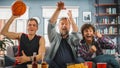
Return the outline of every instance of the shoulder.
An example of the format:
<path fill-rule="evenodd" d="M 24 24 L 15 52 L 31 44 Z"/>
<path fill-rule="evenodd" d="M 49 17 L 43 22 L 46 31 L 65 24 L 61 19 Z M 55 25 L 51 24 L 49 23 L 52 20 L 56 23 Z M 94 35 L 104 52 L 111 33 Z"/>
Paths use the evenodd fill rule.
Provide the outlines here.
<path fill-rule="evenodd" d="M 78 37 L 80 37 L 82 35 L 78 32 L 71 32 L 70 35 Z"/>
<path fill-rule="evenodd" d="M 45 40 L 43 36 L 37 35 L 35 35 L 39 38 L 39 42 L 43 42 Z"/>
<path fill-rule="evenodd" d="M 44 37 L 40 36 L 42 37 L 39 39 L 39 44 L 41 45 L 45 45 L 45 41 Z"/>
<path fill-rule="evenodd" d="M 48 28 L 51 28 L 56 26 L 56 23 L 48 23 Z"/>
<path fill-rule="evenodd" d="M 18 33 L 19 39 L 21 39 L 28 36 L 26 35 L 28 34 L 23 33 Z"/>
<path fill-rule="evenodd" d="M 79 41 L 79 44 L 82 45 L 86 45 L 86 43 L 84 39 L 83 39 Z"/>
<path fill-rule="evenodd" d="M 42 36 L 40 35 L 36 35 L 37 38 L 38 36 L 39 40 Z"/>
<path fill-rule="evenodd" d="M 24 33 L 20 33 L 21 36 L 28 36 L 28 34 Z"/>

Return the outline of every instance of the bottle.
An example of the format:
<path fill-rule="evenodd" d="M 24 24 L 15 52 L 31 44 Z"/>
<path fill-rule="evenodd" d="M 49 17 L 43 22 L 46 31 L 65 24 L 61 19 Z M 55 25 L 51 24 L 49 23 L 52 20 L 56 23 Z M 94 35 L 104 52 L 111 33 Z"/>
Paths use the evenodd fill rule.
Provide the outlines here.
<path fill-rule="evenodd" d="M 36 52 L 34 52 L 33 55 L 32 67 L 33 68 L 38 68 L 36 58 Z"/>

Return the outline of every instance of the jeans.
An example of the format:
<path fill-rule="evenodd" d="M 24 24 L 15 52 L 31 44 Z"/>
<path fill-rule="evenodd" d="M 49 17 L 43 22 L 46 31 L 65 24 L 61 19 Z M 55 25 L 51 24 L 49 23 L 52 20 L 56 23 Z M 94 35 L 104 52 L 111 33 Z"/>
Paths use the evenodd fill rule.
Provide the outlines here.
<path fill-rule="evenodd" d="M 48 59 L 46 61 L 49 64 L 49 68 L 60 68 L 53 60 L 50 60 L 50 59 L 49 60 Z M 81 57 L 77 58 L 74 60 L 74 63 L 82 63 L 85 62 Z M 65 67 L 67 68 L 67 65 Z M 73 63 L 73 62 L 72 62 Z M 67 64 L 67 63 L 66 64 Z"/>
<path fill-rule="evenodd" d="M 118 61 L 116 60 L 114 56 L 110 55 L 100 55 L 96 57 L 93 59 L 93 62 L 97 63 L 100 62 L 106 62 L 107 64 L 107 66 L 111 66 L 114 68 L 120 68 Z M 108 68 L 110 67 L 106 67 Z"/>
<path fill-rule="evenodd" d="M 5 67 L 12 66 L 14 67 L 12 68 L 27 68 L 27 63 L 19 64 L 18 64 L 14 66 L 15 62 L 15 58 L 7 57 L 9 56 L 4 56 L 5 66 L 4 64 Z"/>
<path fill-rule="evenodd" d="M 15 62 L 15 59 L 7 56 L 4 56 L 4 60 L 5 64 L 4 66 L 13 66 Z"/>

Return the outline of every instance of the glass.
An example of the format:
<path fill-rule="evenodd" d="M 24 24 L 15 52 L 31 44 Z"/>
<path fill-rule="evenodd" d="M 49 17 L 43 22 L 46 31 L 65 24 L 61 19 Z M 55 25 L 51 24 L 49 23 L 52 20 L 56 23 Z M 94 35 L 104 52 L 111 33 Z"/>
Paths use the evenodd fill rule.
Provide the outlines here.
<path fill-rule="evenodd" d="M 105 63 L 97 63 L 97 68 L 107 68 L 107 64 Z"/>
<path fill-rule="evenodd" d="M 41 68 L 48 68 L 50 66 L 45 62 L 44 61 L 41 65 Z"/>
<path fill-rule="evenodd" d="M 27 68 L 32 68 L 32 64 L 27 64 Z M 38 68 L 41 68 L 41 64 L 38 64 Z"/>
<path fill-rule="evenodd" d="M 44 59 L 45 53 L 42 53 L 42 57 L 41 68 L 48 68 L 49 66 Z"/>
<path fill-rule="evenodd" d="M 87 68 L 92 68 L 93 63 L 90 61 L 86 61 L 88 62 L 83 63 L 89 67 Z"/>

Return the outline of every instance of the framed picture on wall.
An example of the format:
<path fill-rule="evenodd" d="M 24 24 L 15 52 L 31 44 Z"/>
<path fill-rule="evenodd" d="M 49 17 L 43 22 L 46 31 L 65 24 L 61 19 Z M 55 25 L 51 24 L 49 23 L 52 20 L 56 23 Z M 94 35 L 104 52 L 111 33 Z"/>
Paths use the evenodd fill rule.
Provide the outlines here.
<path fill-rule="evenodd" d="M 91 22 L 91 12 L 83 12 L 83 22 Z"/>

